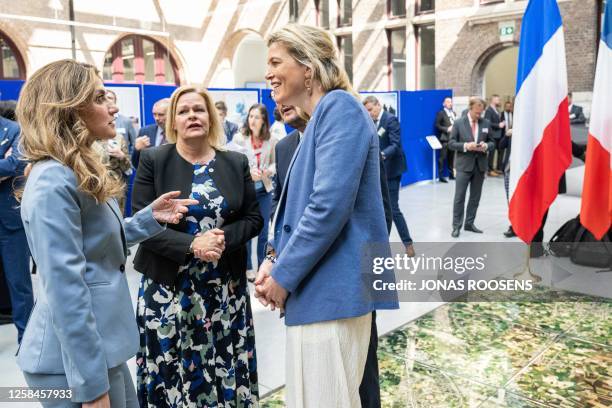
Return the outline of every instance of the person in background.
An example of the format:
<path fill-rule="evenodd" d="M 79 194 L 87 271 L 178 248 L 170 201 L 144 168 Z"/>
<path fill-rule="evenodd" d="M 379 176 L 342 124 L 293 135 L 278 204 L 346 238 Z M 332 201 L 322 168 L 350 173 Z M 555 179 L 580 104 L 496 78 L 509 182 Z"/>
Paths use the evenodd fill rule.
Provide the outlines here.
<path fill-rule="evenodd" d="M 285 124 L 283 121 L 282 116 L 279 111 L 277 106 L 273 111 L 274 122 L 270 128 L 271 137 L 275 144 L 277 143 L 288 135 L 285 128 Z"/>
<path fill-rule="evenodd" d="M 26 163 L 22 158 L 19 147 L 20 135 L 19 125 L 15 122 L 0 116 L 0 263 L 2 263 L 12 309 L 12 319 L 17 329 L 17 341 L 21 342 L 26 324 L 34 303 L 29 261 L 30 253 L 20 213 L 19 205 L 14 196 L 14 188 L 21 186 Z"/>
<path fill-rule="evenodd" d="M 21 196 L 21 213 L 29 246 L 34 260 L 38 266 L 39 294 L 27 325 L 17 357 L 17 362 L 30 389 L 64 389 L 69 399 L 52 399 L 41 402 L 43 407 L 100 408 L 137 408 L 138 404 L 131 375 L 126 362 L 134 356 L 138 347 L 138 333 L 125 271 L 127 247 L 166 230 L 161 224 L 176 224 L 194 201 L 176 199 L 178 191 L 164 193 L 130 219 L 123 220 L 115 198 L 122 193 L 121 184 L 110 175 L 91 147 L 95 140 L 107 140 L 115 137 L 114 114 L 118 111 L 107 98 L 102 80 L 95 66 L 66 59 L 50 63 L 32 74 L 21 91 L 17 112 L 22 130 L 21 145 L 23 157 L 34 164 Z"/>
<path fill-rule="evenodd" d="M 440 182 L 447 183 L 446 178 L 442 176 L 444 168 L 445 161 L 448 161 L 449 175 L 450 180 L 454 180 L 454 152 L 448 150 L 448 144 L 453 124 L 457 118 L 455 113 L 453 110 L 453 102 L 451 97 L 446 97 L 443 102 L 443 108 L 437 113 L 435 123 L 437 131 L 437 136 L 442 146 L 438 160 L 438 169 Z"/>
<path fill-rule="evenodd" d="M 412 239 L 404 217 L 399 206 L 399 193 L 402 174 L 407 170 L 405 155 L 402 147 L 400 125 L 396 117 L 387 112 L 383 111 L 381 105 L 375 96 L 370 95 L 363 99 L 363 104 L 374 122 L 379 138 L 381 160 L 383 161 L 387 177 L 387 181 L 391 203 L 393 210 L 393 219 L 399 235 L 402 242 L 406 248 L 406 254 L 410 257 L 415 256 L 415 252 Z"/>
<path fill-rule="evenodd" d="M 215 107 L 220 118 L 226 139 L 228 143 L 232 141 L 235 135 L 239 130 L 238 125 L 232 122 L 227 119 L 227 108 L 226 103 L 222 101 L 215 102 Z"/>
<path fill-rule="evenodd" d="M 3 100 L 5 101 L 0 101 L 0 116 L 12 121 L 16 121 L 15 111 L 17 103 L 15 100 Z"/>
<path fill-rule="evenodd" d="M 123 212 L 125 208 L 126 198 L 126 188 L 128 179 L 133 171 L 127 145 L 124 136 L 118 132 L 113 139 L 95 141 L 92 147 L 98 154 L 101 158 L 102 164 L 104 164 L 113 178 L 120 182 L 123 186 L 124 193 L 118 199 L 120 209 Z M 114 104 L 113 98 L 110 98 L 110 103 Z"/>
<path fill-rule="evenodd" d="M 502 132 L 506 125 L 498 109 L 501 107 L 500 96 L 495 94 L 490 97 L 490 105 L 485 109 L 484 118 L 490 122 L 491 142 L 495 144 L 495 149 L 488 151 L 488 176 L 495 177 L 502 175 L 502 164 L 503 158 L 501 153 L 498 148 L 499 142 L 503 136 Z M 497 160 L 495 154 L 497 151 Z"/>
<path fill-rule="evenodd" d="M 138 131 L 138 137 L 136 138 L 135 145 L 132 155 L 132 164 L 136 170 L 138 167 L 140 152 L 145 149 L 152 146 L 158 146 L 166 144 L 165 128 L 166 114 L 169 103 L 169 98 L 163 98 L 154 103 L 152 111 L 155 122 L 154 124 L 143 127 Z"/>
<path fill-rule="evenodd" d="M 262 221 L 246 156 L 222 149 L 225 138 L 212 98 L 206 90 L 190 86 L 183 86 L 174 91 L 170 102 L 166 126 L 169 144 L 143 151 L 134 186 L 134 211 L 146 206 L 160 192 L 178 188 L 197 202 L 189 207 L 185 220 L 141 244 L 134 260 L 135 269 L 143 273 L 138 299 L 137 316 L 140 333 L 140 350 L 137 356 L 138 395 L 141 407 L 257 407 L 258 394 L 254 329 L 246 275 L 246 243 L 262 229 Z"/>
<path fill-rule="evenodd" d="M 495 146 L 491 134 L 491 126 L 489 121 L 481 117 L 486 102 L 479 98 L 471 98 L 469 105 L 469 113 L 454 123 L 449 143 L 449 148 L 456 152 L 455 166 L 457 171 L 453 211 L 452 238 L 459 238 L 460 230 L 463 225 L 465 230 L 477 233 L 483 233 L 474 224 L 481 195 L 482 187 L 487 169 L 487 153 L 493 150 Z M 467 207 L 467 212 L 464 225 L 465 200 L 468 186 L 470 190 L 470 195 Z"/>
<path fill-rule="evenodd" d="M 247 262 L 249 280 L 254 280 L 257 269 L 264 259 L 269 227 L 273 185 L 272 180 L 276 171 L 274 150 L 275 142 L 270 135 L 267 107 L 262 104 L 254 104 L 249 109 L 241 134 L 235 137 L 236 143 L 241 145 L 248 150 L 255 159 L 255 163 L 251 168 L 251 175 L 255 185 L 256 195 L 264 222 L 263 227 L 257 239 L 257 267 L 253 267 L 250 252 Z M 249 250 L 251 246 L 247 245 Z"/>
<path fill-rule="evenodd" d="M 568 109 L 570 121 L 570 125 L 582 125 L 586 123 L 586 118 L 583 111 L 582 107 L 573 103 L 573 95 L 570 91 L 568 94 L 568 101 L 569 105 Z"/>
<path fill-rule="evenodd" d="M 123 137 L 128 150 L 128 154 L 131 156 L 134 150 L 137 134 L 135 129 L 130 118 L 119 113 L 116 114 L 115 126 L 117 134 Z M 117 97 L 115 92 L 109 89 L 107 91 L 107 96 L 110 100 L 110 102 L 117 106 Z"/>

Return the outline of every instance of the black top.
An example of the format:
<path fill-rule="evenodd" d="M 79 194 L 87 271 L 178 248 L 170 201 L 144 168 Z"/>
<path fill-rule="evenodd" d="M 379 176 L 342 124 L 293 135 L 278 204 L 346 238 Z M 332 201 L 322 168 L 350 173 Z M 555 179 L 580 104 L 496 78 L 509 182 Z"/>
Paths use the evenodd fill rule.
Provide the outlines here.
<path fill-rule="evenodd" d="M 238 277 L 246 272 L 246 243 L 252 238 L 258 235 L 263 225 L 249 168 L 248 159 L 241 153 L 217 150 L 211 176 L 220 192 L 227 200 L 229 215 L 221 228 L 225 233 L 226 248 L 219 262 L 219 268 L 223 268 L 234 276 Z M 132 194 L 132 207 L 135 212 L 145 207 L 162 194 L 170 191 L 181 190 L 180 198 L 188 198 L 191 192 L 193 173 L 193 165 L 179 155 L 174 144 L 168 144 L 159 147 L 144 149 L 141 154 Z M 173 286 L 179 267 L 190 259 L 189 246 L 195 237 L 186 232 L 187 224 L 183 218 L 178 224 L 169 224 L 165 231 L 141 243 L 134 260 L 135 269 L 158 283 Z"/>

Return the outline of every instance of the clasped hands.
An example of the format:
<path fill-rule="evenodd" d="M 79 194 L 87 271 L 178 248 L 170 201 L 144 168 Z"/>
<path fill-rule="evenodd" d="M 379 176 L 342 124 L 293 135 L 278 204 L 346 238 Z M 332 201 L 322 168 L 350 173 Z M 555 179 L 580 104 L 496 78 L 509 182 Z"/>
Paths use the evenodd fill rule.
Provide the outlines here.
<path fill-rule="evenodd" d="M 259 300 L 262 305 L 266 307 L 270 306 L 270 307 L 273 312 L 276 308 L 280 309 L 281 313 L 284 312 L 285 301 L 286 301 L 288 295 L 288 291 L 278 284 L 271 275 L 273 264 L 269 259 L 264 260 L 259 269 L 255 283 L 255 297 Z"/>
<path fill-rule="evenodd" d="M 466 143 L 466 151 L 486 152 L 488 147 L 486 143 L 484 142 L 476 143 L 478 142 L 470 142 Z"/>
<path fill-rule="evenodd" d="M 216 228 L 197 235 L 192 244 L 193 253 L 195 257 L 206 262 L 214 262 L 220 259 L 225 248 L 225 238 L 223 230 Z"/>

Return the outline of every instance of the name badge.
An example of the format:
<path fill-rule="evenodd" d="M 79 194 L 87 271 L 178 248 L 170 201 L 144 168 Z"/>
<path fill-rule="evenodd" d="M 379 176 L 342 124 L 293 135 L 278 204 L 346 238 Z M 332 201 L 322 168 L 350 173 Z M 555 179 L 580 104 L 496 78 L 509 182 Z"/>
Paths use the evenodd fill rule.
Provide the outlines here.
<path fill-rule="evenodd" d="M 380 128 L 378 131 L 378 133 L 379 137 L 383 137 L 386 131 L 386 129 L 384 128 Z"/>
<path fill-rule="evenodd" d="M 2 146 L 6 144 L 7 142 L 8 144 L 9 139 L 5 139 L 0 142 L 0 146 Z"/>
<path fill-rule="evenodd" d="M 487 134 L 489 131 L 489 129 L 487 128 L 483 128 L 482 131 L 483 133 Z"/>

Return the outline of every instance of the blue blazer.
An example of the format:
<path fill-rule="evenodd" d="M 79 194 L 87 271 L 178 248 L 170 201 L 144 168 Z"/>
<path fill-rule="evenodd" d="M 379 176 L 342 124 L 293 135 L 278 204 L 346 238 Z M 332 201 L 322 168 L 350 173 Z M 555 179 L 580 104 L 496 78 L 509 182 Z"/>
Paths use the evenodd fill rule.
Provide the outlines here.
<path fill-rule="evenodd" d="M 383 110 L 382 116 L 378 124 L 377 131 L 379 138 L 380 149 L 385 157 L 384 164 L 388 179 L 399 177 L 407 170 L 406 159 L 402 148 L 400 127 L 398 119 L 393 115 Z"/>
<path fill-rule="evenodd" d="M 398 307 L 397 295 L 394 291 L 381 301 L 370 289 L 371 258 L 376 251 L 366 251 L 369 244 L 376 244 L 380 251 L 376 255 L 389 256 L 390 252 L 382 200 L 379 169 L 379 144 L 374 125 L 366 110 L 354 96 L 342 90 L 335 90 L 328 93 L 319 101 L 291 163 L 284 185 L 275 222 L 275 248 L 279 258 L 272 271 L 273 278 L 290 293 L 285 306 L 287 325 L 296 325 L 361 316 L 375 309 L 392 309 Z M 388 282 L 395 281 L 392 271 L 388 271 L 380 277 Z M 369 269 L 368 277 L 361 274 Z"/>
<path fill-rule="evenodd" d="M 92 401 L 109 390 L 108 369 L 118 366 L 134 356 L 139 346 L 139 336 L 127 281 L 124 273 L 128 247 L 165 230 L 153 217 L 151 209 L 147 207 L 124 221 L 116 200 L 98 204 L 92 197 L 78 190 L 76 177 L 72 170 L 56 161 L 48 160 L 34 165 L 25 187 L 21 209 L 26 234 L 32 256 L 38 267 L 40 283 L 38 298 L 25 331 L 16 362 L 24 372 L 38 374 L 64 374 L 73 393 L 72 402 Z"/>
<path fill-rule="evenodd" d="M 140 129 L 139 128 L 138 137 L 145 136 L 149 136 L 150 146 L 148 147 L 153 147 L 155 146 L 158 128 L 159 128 L 157 124 L 153 124 L 151 125 L 145 126 Z M 140 156 L 140 151 L 134 148 L 132 152 L 132 157 L 131 155 L 132 163 L 133 167 L 137 170 Z"/>
<path fill-rule="evenodd" d="M 14 196 L 14 190 L 16 177 L 22 176 L 26 163 L 22 161 L 18 146 L 19 140 L 20 129 L 17 123 L 7 119 L 0 117 L 0 180 L 0 211 L 0 225 L 9 230 L 17 230 L 23 228 L 17 201 Z M 5 159 L 5 156 L 9 149 L 12 149 L 12 154 Z"/>

